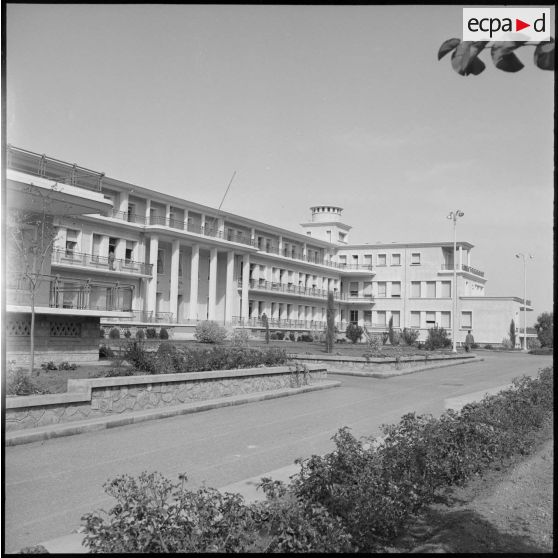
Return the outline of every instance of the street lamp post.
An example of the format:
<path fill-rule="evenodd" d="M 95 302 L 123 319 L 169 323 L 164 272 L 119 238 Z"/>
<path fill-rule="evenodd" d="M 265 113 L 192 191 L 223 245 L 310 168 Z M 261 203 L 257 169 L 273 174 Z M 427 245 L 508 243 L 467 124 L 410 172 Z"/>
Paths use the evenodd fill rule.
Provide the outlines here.
<path fill-rule="evenodd" d="M 515 258 L 523 259 L 524 273 L 524 289 L 523 312 L 523 334 L 524 332 L 523 339 L 523 351 L 527 351 L 526 332 L 526 301 L 527 303 L 526 294 L 526 262 L 527 258 L 532 259 L 534 257 L 530 254 L 517 253 Z"/>
<path fill-rule="evenodd" d="M 460 210 L 451 211 L 446 218 L 453 220 L 453 242 L 454 246 L 453 259 L 453 293 L 452 291 L 453 299 L 452 333 L 452 353 L 457 353 L 456 337 L 457 309 L 457 259 L 456 236 L 456 226 L 458 217 L 463 217 L 465 213 Z"/>

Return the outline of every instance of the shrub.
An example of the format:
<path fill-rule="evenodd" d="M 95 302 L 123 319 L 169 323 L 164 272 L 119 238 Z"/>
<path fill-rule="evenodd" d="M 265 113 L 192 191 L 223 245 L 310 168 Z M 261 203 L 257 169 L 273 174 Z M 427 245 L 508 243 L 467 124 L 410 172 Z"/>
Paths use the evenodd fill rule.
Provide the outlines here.
<path fill-rule="evenodd" d="M 346 329 L 345 334 L 348 339 L 354 344 L 358 342 L 362 338 L 364 331 L 362 327 L 355 323 L 349 323 Z"/>
<path fill-rule="evenodd" d="M 155 355 L 157 369 L 158 373 L 175 373 L 177 370 L 175 364 L 177 360 L 177 350 L 176 346 L 168 341 L 163 341 L 159 346 Z"/>
<path fill-rule="evenodd" d="M 435 326 L 428 330 L 428 336 L 424 346 L 428 350 L 432 350 L 444 348 L 448 347 L 452 345 L 452 341 L 448 338 L 446 330 L 442 327 Z"/>
<path fill-rule="evenodd" d="M 265 341 L 268 345 L 270 338 L 269 323 L 268 318 L 265 312 L 261 315 L 261 320 L 263 325 L 265 329 Z"/>
<path fill-rule="evenodd" d="M 169 338 L 169 334 L 166 328 L 161 328 L 159 332 L 159 339 L 166 340 Z"/>
<path fill-rule="evenodd" d="M 515 348 L 516 346 L 516 329 L 514 320 L 512 319 L 510 323 L 509 330 L 509 336 L 511 347 L 511 348 Z"/>
<path fill-rule="evenodd" d="M 99 351 L 99 358 L 110 358 L 114 357 L 114 351 L 108 346 L 104 344 L 100 346 Z"/>
<path fill-rule="evenodd" d="M 101 377 L 114 377 L 131 376 L 135 374 L 131 368 L 123 367 L 117 367 L 119 368 L 110 369 L 100 376 Z"/>
<path fill-rule="evenodd" d="M 226 330 L 213 321 L 202 321 L 196 327 L 194 337 L 201 343 L 209 343 L 213 344 L 217 343 L 221 343 L 225 341 L 227 334 Z"/>
<path fill-rule="evenodd" d="M 417 340 L 420 334 L 419 330 L 417 329 L 404 328 L 402 332 L 402 338 L 404 342 L 407 346 L 412 346 Z"/>
<path fill-rule="evenodd" d="M 156 356 L 144 350 L 140 344 L 136 341 L 127 344 L 125 351 L 124 359 L 136 369 L 140 371 L 146 372 L 149 374 L 157 374 L 158 372 L 157 361 Z"/>
<path fill-rule="evenodd" d="M 137 329 L 135 337 L 140 341 L 142 341 L 146 338 L 146 334 L 144 329 Z"/>
<path fill-rule="evenodd" d="M 368 344 L 369 354 L 370 352 L 372 357 L 374 353 L 380 352 L 382 345 L 380 336 L 372 334 L 373 335 L 370 335 L 368 340 Z"/>
<path fill-rule="evenodd" d="M 6 391 L 7 395 L 20 395 L 20 396 L 41 394 L 44 392 L 39 386 L 38 387 L 25 369 L 20 368 L 13 370 L 8 370 L 6 380 Z"/>
<path fill-rule="evenodd" d="M 294 332 L 289 332 L 288 336 L 290 341 L 294 342 L 295 340 L 295 336 Z"/>
<path fill-rule="evenodd" d="M 105 338 L 105 330 L 104 328 L 100 328 L 100 338 Z"/>
<path fill-rule="evenodd" d="M 115 327 L 114 327 L 110 329 L 109 334 L 109 339 L 113 340 L 120 339 L 120 332 L 119 328 Z"/>
<path fill-rule="evenodd" d="M 471 346 L 472 349 L 477 349 L 481 346 L 477 343 L 472 343 Z"/>
<path fill-rule="evenodd" d="M 283 340 L 285 336 L 285 332 L 283 331 L 277 331 L 276 334 L 278 340 Z"/>
<path fill-rule="evenodd" d="M 502 339 L 501 345 L 503 349 L 508 349 L 508 350 L 513 348 L 510 339 L 507 337 L 506 337 Z"/>
<path fill-rule="evenodd" d="M 494 347 L 490 344 L 486 344 L 484 347 L 484 349 L 492 350 L 493 348 Z"/>
<path fill-rule="evenodd" d="M 311 333 L 303 333 L 298 337 L 298 341 L 305 342 L 313 342 L 313 337 Z"/>
<path fill-rule="evenodd" d="M 53 361 L 48 361 L 50 362 L 42 363 L 41 365 L 41 369 L 46 370 L 50 370 L 54 371 L 59 369 Z"/>
<path fill-rule="evenodd" d="M 347 339 L 344 337 L 342 338 L 340 338 L 336 340 L 336 343 L 342 344 L 347 343 Z"/>
<path fill-rule="evenodd" d="M 157 338 L 157 333 L 155 328 L 150 327 L 145 330 L 146 338 L 149 339 L 153 339 Z"/>
<path fill-rule="evenodd" d="M 269 339 L 273 340 L 277 340 L 278 339 L 277 335 L 278 334 L 274 332 L 270 334 L 269 335 Z"/>
<path fill-rule="evenodd" d="M 77 369 L 77 365 L 74 363 L 70 364 L 68 361 L 64 361 L 60 363 L 58 367 L 59 370 L 75 370 Z"/>
<path fill-rule="evenodd" d="M 233 346 L 238 347 L 244 347 L 248 345 L 250 338 L 250 334 L 248 330 L 244 329 L 233 329 L 231 336 L 231 342 Z"/>
<path fill-rule="evenodd" d="M 129 339 L 131 336 L 132 335 L 130 330 L 128 329 L 127 328 L 124 332 L 124 337 L 127 339 Z"/>
<path fill-rule="evenodd" d="M 528 336 L 527 341 L 527 348 L 530 349 L 537 349 L 541 348 L 541 345 L 539 340 L 537 339 L 539 338 L 529 338 Z"/>
<path fill-rule="evenodd" d="M 537 334 L 538 339 L 542 347 L 553 347 L 553 312 L 544 312 L 537 317 L 537 321 L 534 327 L 536 328 Z"/>

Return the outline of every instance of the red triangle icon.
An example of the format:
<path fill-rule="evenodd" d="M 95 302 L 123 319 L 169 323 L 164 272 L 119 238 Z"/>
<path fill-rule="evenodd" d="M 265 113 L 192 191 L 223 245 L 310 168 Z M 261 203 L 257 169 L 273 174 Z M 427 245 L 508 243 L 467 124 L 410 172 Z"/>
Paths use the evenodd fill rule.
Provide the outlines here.
<path fill-rule="evenodd" d="M 530 27 L 530 24 L 527 23 L 519 19 L 516 19 L 516 32 L 526 28 L 526 27 Z"/>

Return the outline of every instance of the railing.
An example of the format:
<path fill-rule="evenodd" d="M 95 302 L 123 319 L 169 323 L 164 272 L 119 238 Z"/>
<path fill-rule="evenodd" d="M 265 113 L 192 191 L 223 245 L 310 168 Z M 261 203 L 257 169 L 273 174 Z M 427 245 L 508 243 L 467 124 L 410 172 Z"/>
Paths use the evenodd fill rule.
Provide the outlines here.
<path fill-rule="evenodd" d="M 57 249 L 52 252 L 52 264 L 74 265 L 78 265 L 103 269 L 148 275 L 152 275 L 152 264 L 149 264 L 127 259 L 112 259 L 109 257 L 85 253 Z"/>
<path fill-rule="evenodd" d="M 132 315 L 128 317 L 118 318 L 118 322 L 131 322 L 154 323 L 176 323 L 176 321 L 173 313 L 169 312 L 157 312 L 149 311 L 131 310 Z"/>
<path fill-rule="evenodd" d="M 270 328 L 294 329 L 323 330 L 326 326 L 326 322 L 318 320 L 294 320 L 286 319 L 268 318 L 268 323 Z M 264 328 L 261 318 L 249 318 L 233 317 L 233 324 L 247 327 Z"/>
<path fill-rule="evenodd" d="M 278 282 L 271 282 L 263 280 L 257 280 L 251 279 L 249 283 L 249 288 L 253 290 L 262 290 L 281 293 L 326 299 L 329 292 L 333 292 L 334 299 L 341 301 L 353 301 L 357 302 L 362 301 L 366 302 L 374 300 L 373 296 L 352 296 L 345 293 L 341 293 L 337 291 L 329 291 L 321 289 L 298 286 L 291 284 L 286 284 Z M 242 288 L 242 280 L 238 280 L 238 287 Z"/>
<path fill-rule="evenodd" d="M 40 307 L 46 307 L 66 309 L 78 309 L 129 312 L 131 309 L 134 286 L 101 281 L 97 282 L 79 280 L 50 275 L 37 275 L 37 286 L 35 290 L 35 306 Z M 7 279 L 6 300 L 7 304 L 27 306 L 31 304 L 31 283 L 30 278 L 18 273 L 7 273 Z"/>
<path fill-rule="evenodd" d="M 104 173 L 98 172 L 36 153 L 9 145 L 7 147 L 7 167 L 11 169 L 89 190 L 96 191 L 101 191 Z"/>
<path fill-rule="evenodd" d="M 484 277 L 484 272 L 476 269 L 472 267 L 465 265 L 461 264 L 461 270 L 481 277 Z M 441 269 L 447 271 L 453 271 L 454 269 L 454 265 L 452 264 L 442 264 Z M 457 270 L 460 271 L 459 266 L 457 266 Z"/>

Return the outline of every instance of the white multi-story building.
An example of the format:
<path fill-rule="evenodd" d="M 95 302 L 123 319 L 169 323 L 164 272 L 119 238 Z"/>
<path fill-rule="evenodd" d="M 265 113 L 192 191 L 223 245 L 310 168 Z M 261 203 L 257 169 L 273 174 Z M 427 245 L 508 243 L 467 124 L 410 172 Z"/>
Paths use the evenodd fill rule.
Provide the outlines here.
<path fill-rule="evenodd" d="M 52 253 L 50 273 L 65 284 L 62 306 L 67 309 L 83 307 L 85 298 L 69 286 L 85 281 L 110 281 L 125 288 L 116 299 L 104 296 L 101 323 L 107 326 L 146 327 L 152 324 L 171 329 L 175 336 L 188 335 L 200 320 L 214 320 L 225 325 L 262 330 L 261 314 L 266 313 L 271 329 L 290 331 L 324 330 L 328 292 L 334 292 L 336 325 L 341 332 L 350 321 L 365 326 L 367 331 L 386 331 L 391 317 L 394 328 L 417 328 L 424 339 L 428 328 L 436 324 L 452 330 L 453 267 L 457 265 L 458 339 L 460 343 L 470 328 L 480 343 L 499 343 L 506 335 L 512 318 L 518 326 L 523 300 L 515 297 L 485 297 L 485 274 L 472 266 L 472 244 L 457 242 L 457 262 L 453 262 L 453 242 L 372 244 L 352 245 L 349 241 L 351 227 L 342 222 L 342 207 L 320 205 L 311 208 L 311 221 L 302 224 L 302 232 L 295 232 L 115 179 L 52 158 L 8 146 L 8 184 L 17 189 L 16 172 L 20 183 L 31 183 L 39 177 L 63 183 L 87 195 L 103 195 L 111 210 L 54 215 L 58 233 Z M 114 304 L 127 311 L 111 314 Z"/>

